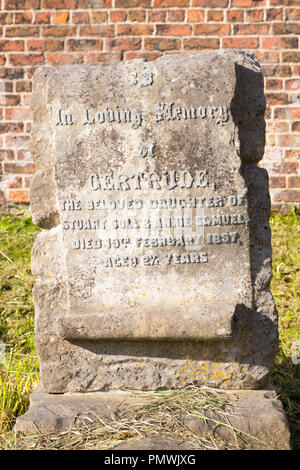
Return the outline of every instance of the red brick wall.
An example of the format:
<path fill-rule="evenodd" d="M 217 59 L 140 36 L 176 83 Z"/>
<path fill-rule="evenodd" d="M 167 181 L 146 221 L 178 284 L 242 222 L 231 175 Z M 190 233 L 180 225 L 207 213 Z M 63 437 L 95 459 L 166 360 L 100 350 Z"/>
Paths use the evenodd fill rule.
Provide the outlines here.
<path fill-rule="evenodd" d="M 300 202 L 300 178 L 299 161 L 300 139 L 300 54 L 299 49 L 300 17 L 300 0 L 0 0 L 0 172 L 2 178 L 0 188 L 9 202 L 28 202 L 30 179 L 35 170 L 28 147 L 31 125 L 29 107 L 32 75 L 36 66 L 43 64 L 53 65 L 83 63 L 96 63 L 100 61 L 123 60 L 139 57 L 154 59 L 168 51 L 178 51 L 202 49 L 237 48 L 254 50 L 261 62 L 265 76 L 267 103 L 267 144 L 265 157 L 262 164 L 269 170 L 272 200 L 274 206 Z"/>

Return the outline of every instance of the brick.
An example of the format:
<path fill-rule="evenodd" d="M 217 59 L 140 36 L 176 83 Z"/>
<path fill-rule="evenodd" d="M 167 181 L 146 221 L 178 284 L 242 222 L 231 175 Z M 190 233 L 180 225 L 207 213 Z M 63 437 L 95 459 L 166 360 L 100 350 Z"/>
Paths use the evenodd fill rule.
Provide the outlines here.
<path fill-rule="evenodd" d="M 175 50 L 180 48 L 180 41 L 179 39 L 175 39 L 163 38 L 153 37 L 155 38 L 146 38 L 144 44 L 144 48 L 147 50 L 153 50 L 162 51 Z"/>
<path fill-rule="evenodd" d="M 211 8 L 226 8 L 229 4 L 229 0 L 192 0 L 192 6 L 206 7 Z"/>
<path fill-rule="evenodd" d="M 272 26 L 272 33 L 276 35 L 295 34 L 300 34 L 300 24 L 298 23 L 289 23 L 286 22 L 282 23 L 273 23 Z"/>
<path fill-rule="evenodd" d="M 67 50 L 72 51 L 84 51 L 101 50 L 103 45 L 103 41 L 99 39 L 70 39 L 68 40 L 67 41 Z"/>
<path fill-rule="evenodd" d="M 272 120 L 267 123 L 267 132 L 274 133 L 281 133 L 288 132 L 289 130 L 289 123 L 285 121 L 280 121 Z"/>
<path fill-rule="evenodd" d="M 6 67 L 0 69 L 0 78 L 5 79 L 13 80 L 17 79 L 21 79 L 24 78 L 24 69 L 18 68 L 10 68 Z"/>
<path fill-rule="evenodd" d="M 275 134 L 267 133 L 266 136 L 266 145 L 269 146 L 275 146 L 276 144 L 276 136 Z"/>
<path fill-rule="evenodd" d="M 298 162 L 299 158 L 299 150 L 285 150 L 285 159 L 290 159 L 296 161 L 294 162 Z"/>
<path fill-rule="evenodd" d="M 293 75 L 300 76 L 300 65 L 294 65 L 292 66 L 293 74 Z"/>
<path fill-rule="evenodd" d="M 69 16 L 69 12 L 67 11 L 59 11 L 54 13 L 53 20 L 54 24 L 64 24 L 68 22 Z"/>
<path fill-rule="evenodd" d="M 43 26 L 42 29 L 42 36 L 47 37 L 60 37 L 75 36 L 76 34 L 76 26 L 61 26 L 52 25 L 48 26 Z"/>
<path fill-rule="evenodd" d="M 0 95 L 0 106 L 16 106 L 20 104 L 20 95 Z"/>
<path fill-rule="evenodd" d="M 234 24 L 233 27 L 233 34 L 236 35 L 246 35 L 244 36 L 251 35 L 264 35 L 268 34 L 270 29 L 270 25 L 266 23 L 257 23 L 255 24 Z"/>
<path fill-rule="evenodd" d="M 155 60 L 159 57 L 162 56 L 162 52 L 144 52 L 128 51 L 130 52 L 125 52 L 124 57 L 125 60 L 130 60 L 138 58 L 139 59 L 146 59 L 147 61 L 151 61 Z"/>
<path fill-rule="evenodd" d="M 35 167 L 34 163 L 30 162 L 23 163 L 9 162 L 5 162 L 4 165 L 4 173 L 7 174 L 11 174 L 9 173 L 16 174 L 33 174 L 35 171 Z"/>
<path fill-rule="evenodd" d="M 122 22 L 126 21 L 127 17 L 127 13 L 126 10 L 116 10 L 110 12 L 110 21 L 113 22 Z"/>
<path fill-rule="evenodd" d="M 285 107 L 279 108 L 281 107 L 274 109 L 274 118 L 277 119 L 284 119 L 291 120 L 291 121 L 300 119 L 300 108 L 296 107 Z"/>
<path fill-rule="evenodd" d="M 275 192 L 273 196 L 273 201 L 276 202 L 281 202 L 279 201 L 288 202 L 300 202 L 300 190 L 279 190 Z"/>
<path fill-rule="evenodd" d="M 277 90 L 282 89 L 283 81 L 279 79 L 267 79 L 266 82 L 266 88 L 269 89 L 275 89 Z"/>
<path fill-rule="evenodd" d="M 259 42 L 258 38 L 252 38 L 248 37 L 244 38 L 240 37 L 233 37 L 231 38 L 223 38 L 222 40 L 222 44 L 223 48 L 229 48 L 236 49 L 234 48 L 241 49 L 255 49 L 259 47 Z"/>
<path fill-rule="evenodd" d="M 41 24 L 49 24 L 51 19 L 51 12 L 35 12 L 35 14 L 34 23 Z"/>
<path fill-rule="evenodd" d="M 269 21 L 282 20 L 283 18 L 283 9 L 279 9 L 271 8 L 270 10 L 270 8 L 266 10 L 266 20 Z"/>
<path fill-rule="evenodd" d="M 5 187 L 6 189 L 11 188 L 21 188 L 22 186 L 22 177 L 18 176 L 12 176 L 10 177 L 5 179 Z"/>
<path fill-rule="evenodd" d="M 286 80 L 285 83 L 285 89 L 288 90 L 296 90 L 296 91 L 300 90 L 300 79 L 292 79 L 290 80 Z"/>
<path fill-rule="evenodd" d="M 55 51 L 62 50 L 64 47 L 64 40 L 58 39 L 38 39 L 34 40 L 28 40 L 27 45 L 28 52 L 29 51 L 38 51 L 42 52 Z"/>
<path fill-rule="evenodd" d="M 88 11 L 83 11 L 81 12 L 72 12 L 72 23 L 79 24 L 85 23 L 86 24 L 90 23 L 90 16 Z M 106 17 L 107 19 L 107 13 L 105 12 L 103 12 Z M 101 20 L 100 22 L 102 22 Z"/>
<path fill-rule="evenodd" d="M 0 40 L 0 51 L 24 51 L 24 41 L 22 40 Z"/>
<path fill-rule="evenodd" d="M 40 0 L 4 0 L 4 9 L 7 10 L 18 10 L 35 9 L 39 9 L 40 5 Z"/>
<path fill-rule="evenodd" d="M 194 33 L 195 35 L 208 36 L 225 36 L 230 35 L 231 30 L 230 25 L 226 24 L 198 24 L 194 25 Z"/>
<path fill-rule="evenodd" d="M 11 37 L 15 38 L 20 37 L 38 37 L 39 35 L 39 26 L 8 26 L 6 27 L 5 36 L 7 37 Z"/>
<path fill-rule="evenodd" d="M 134 22 L 145 22 L 146 20 L 146 10 L 139 9 L 135 9 L 133 10 L 129 10 L 128 13 L 128 17 L 129 21 Z"/>
<path fill-rule="evenodd" d="M 100 8 L 111 8 L 112 6 L 112 0 L 76 0 L 76 8 L 79 9 L 84 9 L 91 8 L 95 9 Z"/>
<path fill-rule="evenodd" d="M 15 16 L 15 23 L 18 24 L 22 24 L 31 23 L 32 21 L 33 16 L 32 12 L 26 11 L 25 11 L 21 13 L 16 13 Z"/>
<path fill-rule="evenodd" d="M 141 39 L 139 38 L 119 38 L 117 39 L 109 39 L 106 44 L 107 50 L 118 50 L 122 51 L 129 50 L 136 50 L 141 48 Z"/>
<path fill-rule="evenodd" d="M 130 36 L 135 35 L 139 36 L 146 35 L 151 35 L 153 32 L 153 26 L 151 25 L 140 25 L 136 24 L 132 25 L 128 24 L 122 24 L 117 26 L 117 35 L 123 35 Z"/>
<path fill-rule="evenodd" d="M 0 134 L 13 133 L 22 133 L 24 128 L 24 124 L 21 122 L 0 122 Z"/>
<path fill-rule="evenodd" d="M 261 39 L 261 48 L 264 49 L 281 49 L 285 48 L 290 49 L 299 47 L 298 46 L 298 38 L 294 37 L 267 37 Z"/>
<path fill-rule="evenodd" d="M 204 10 L 189 10 L 188 13 L 188 21 L 191 22 L 203 22 L 205 19 L 205 14 Z"/>
<path fill-rule="evenodd" d="M 300 52 L 298 51 L 288 51 L 282 53 L 282 61 L 284 62 L 291 63 L 300 62 Z"/>
<path fill-rule="evenodd" d="M 293 122 L 292 125 L 292 131 L 295 132 L 300 132 L 300 121 L 295 121 L 297 122 Z"/>
<path fill-rule="evenodd" d="M 43 8 L 46 9 L 71 9 L 76 7 L 76 5 L 75 0 L 43 0 Z"/>
<path fill-rule="evenodd" d="M 31 183 L 32 178 L 30 177 L 25 177 L 24 180 L 24 186 L 27 188 L 29 188 Z"/>
<path fill-rule="evenodd" d="M 101 24 L 107 22 L 108 18 L 108 13 L 105 11 L 92 11 L 91 16 L 92 14 L 92 23 L 97 24 Z M 126 20 L 126 17 L 125 18 Z"/>
<path fill-rule="evenodd" d="M 10 189 L 8 192 L 9 196 L 8 196 L 10 201 L 18 203 L 29 203 L 30 201 L 30 196 L 29 198 L 30 191 L 25 189 Z"/>
<path fill-rule="evenodd" d="M 32 157 L 31 152 L 27 149 L 22 149 L 17 151 L 17 159 L 19 160 L 28 161 L 32 162 Z"/>
<path fill-rule="evenodd" d="M 287 77 L 291 76 L 291 67 L 288 65 L 262 65 L 262 69 L 265 76 L 269 76 L 269 77 L 273 76 L 278 77 Z"/>
<path fill-rule="evenodd" d="M 255 52 L 261 64 L 272 63 L 278 63 L 279 61 L 279 54 L 278 52 L 270 51 L 264 51 L 260 50 Z"/>
<path fill-rule="evenodd" d="M 86 63 L 90 64 L 94 64 L 100 62 L 116 62 L 120 61 L 122 57 L 121 52 L 93 52 L 85 54 L 85 57 Z"/>
<path fill-rule="evenodd" d="M 300 135 L 292 134 L 281 134 L 283 135 L 278 135 L 278 145 L 282 146 L 283 147 L 295 147 L 300 149 Z"/>
<path fill-rule="evenodd" d="M 260 22 L 264 20 L 264 10 L 260 9 L 256 9 L 254 10 L 246 10 L 246 22 Z"/>
<path fill-rule="evenodd" d="M 115 33 L 115 29 L 114 25 L 97 25 L 93 26 L 86 26 L 80 27 L 80 36 L 88 36 L 107 37 L 113 37 Z"/>
<path fill-rule="evenodd" d="M 29 143 L 29 136 L 22 135 L 24 136 L 6 136 L 5 142 L 7 148 L 21 148 L 28 147 Z"/>
<path fill-rule="evenodd" d="M 273 165 L 275 166 L 271 170 L 275 173 L 288 174 L 293 174 L 297 172 L 298 168 L 298 162 L 296 161 L 286 161 L 282 162 L 278 165 Z"/>
<path fill-rule="evenodd" d="M 229 10 L 227 11 L 226 12 L 226 20 L 229 22 L 243 22 L 244 16 L 244 10 Z"/>
<path fill-rule="evenodd" d="M 184 39 L 184 49 L 190 50 L 194 49 L 198 50 L 205 49 L 218 49 L 219 47 L 219 39 L 215 38 L 192 38 L 190 39 Z"/>
<path fill-rule="evenodd" d="M 154 0 L 154 7 L 188 7 L 190 2 L 189 0 Z"/>
<path fill-rule="evenodd" d="M 288 187 L 291 188 L 300 188 L 300 176 L 289 176 L 288 179 Z"/>
<path fill-rule="evenodd" d="M 22 99 L 22 103 L 24 107 L 30 106 L 31 94 L 27 93 L 29 94 L 23 94 Z M 33 67 L 30 69 L 34 72 L 35 71 L 36 67 Z"/>
<path fill-rule="evenodd" d="M 191 26 L 186 24 L 187 25 L 183 25 L 173 24 L 174 25 L 168 24 L 164 24 L 166 25 L 157 25 L 156 28 L 156 34 L 159 36 L 189 36 L 191 33 Z"/>
<path fill-rule="evenodd" d="M 223 21 L 224 17 L 224 15 L 223 10 L 209 10 L 207 13 L 207 20 L 210 21 L 216 22 Z"/>
<path fill-rule="evenodd" d="M 287 104 L 287 94 L 285 93 L 266 93 L 265 95 L 268 103 L 274 105 Z"/>
<path fill-rule="evenodd" d="M 296 104 L 300 105 L 300 93 L 298 94 L 289 94 L 288 97 L 288 104 L 296 105 Z"/>
<path fill-rule="evenodd" d="M 269 0 L 271 6 L 283 6 L 283 5 L 287 6 L 291 6 L 296 5 L 294 6 L 300 5 L 300 0 Z"/>
<path fill-rule="evenodd" d="M 271 188 L 285 188 L 286 186 L 286 178 L 283 176 L 270 176 L 269 180 L 269 184 Z"/>
<path fill-rule="evenodd" d="M 26 74 L 25 78 L 28 79 L 32 79 L 33 73 L 35 72 L 36 68 L 34 67 L 30 67 L 26 68 Z"/>
<path fill-rule="evenodd" d="M 0 161 L 10 160 L 14 160 L 15 158 L 14 152 L 13 150 L 1 149 L 0 150 Z"/>
<path fill-rule="evenodd" d="M 137 7 L 148 8 L 152 6 L 152 0 L 115 0 L 115 7 L 118 8 L 135 8 Z"/>
<path fill-rule="evenodd" d="M 4 54 L 0 54 L 0 65 L 5 65 L 6 61 L 6 58 Z"/>
<path fill-rule="evenodd" d="M 261 7 L 266 5 L 266 0 L 232 0 L 231 6 L 234 7 L 243 7 L 250 8 L 257 7 Z"/>
<path fill-rule="evenodd" d="M 185 20 L 185 10 L 169 10 L 168 15 L 168 21 L 173 22 L 181 22 Z"/>
<path fill-rule="evenodd" d="M 19 65 L 38 65 L 43 64 L 45 60 L 44 55 L 40 53 L 41 54 L 10 54 L 9 56 L 9 60 L 10 64 L 18 66 Z"/>
<path fill-rule="evenodd" d="M 149 10 L 148 13 L 148 21 L 151 23 L 156 23 L 165 22 L 166 20 L 166 10 Z"/>
<path fill-rule="evenodd" d="M 4 13 L 0 13 L 0 24 L 11 24 L 13 21 L 13 13 L 11 12 L 6 12 Z"/>
<path fill-rule="evenodd" d="M 300 21 L 300 8 L 295 8 L 291 9 L 290 8 L 286 9 L 286 20 L 289 21 Z M 300 4 L 299 5 L 300 7 Z"/>
<path fill-rule="evenodd" d="M 5 114 L 5 118 L 8 120 L 12 120 L 16 119 L 25 121 L 31 119 L 31 113 L 30 109 L 26 108 L 25 108 L 15 107 L 17 108 L 12 108 L 6 109 Z"/>
<path fill-rule="evenodd" d="M 80 64 L 84 63 L 84 58 L 83 54 L 77 53 L 73 54 L 63 53 L 49 53 L 47 57 L 48 63 L 55 66 L 57 65 L 61 65 Z"/>
<path fill-rule="evenodd" d="M 6 92 L 8 93 L 13 91 L 13 83 L 11 82 L 2 82 L 4 81 L 0 82 L 0 93 Z"/>

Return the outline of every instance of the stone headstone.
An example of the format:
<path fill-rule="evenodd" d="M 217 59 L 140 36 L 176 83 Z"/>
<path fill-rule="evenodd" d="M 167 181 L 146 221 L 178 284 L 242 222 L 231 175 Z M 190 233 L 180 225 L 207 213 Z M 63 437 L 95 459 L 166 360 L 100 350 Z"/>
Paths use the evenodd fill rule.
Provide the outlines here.
<path fill-rule="evenodd" d="M 217 51 L 179 56 L 168 55 L 153 62 L 137 60 L 115 64 L 81 65 L 41 68 L 35 73 L 32 99 L 33 119 L 33 154 L 37 169 L 31 188 L 31 206 L 34 222 L 43 229 L 36 239 L 32 253 L 32 270 L 36 281 L 34 292 L 36 323 L 36 344 L 41 366 L 41 381 L 46 392 L 55 393 L 118 390 L 147 390 L 181 388 L 191 384 L 233 389 L 257 389 L 267 382 L 277 345 L 277 319 L 275 306 L 269 287 L 271 276 L 271 254 L 269 218 L 270 203 L 267 172 L 256 164 L 263 157 L 265 136 L 263 76 L 255 55 L 239 51 Z"/>

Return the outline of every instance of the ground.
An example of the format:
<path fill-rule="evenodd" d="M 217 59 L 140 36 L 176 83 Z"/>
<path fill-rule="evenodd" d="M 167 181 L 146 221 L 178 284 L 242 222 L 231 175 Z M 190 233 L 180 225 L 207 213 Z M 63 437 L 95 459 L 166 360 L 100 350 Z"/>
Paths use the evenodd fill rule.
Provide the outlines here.
<path fill-rule="evenodd" d="M 27 208 L 13 208 L 9 212 L 0 214 L 0 449 L 27 448 L 58 448 L 63 449 L 86 448 L 108 448 L 139 433 L 146 435 L 159 429 L 166 437 L 176 436 L 180 440 L 189 439 L 172 414 L 176 410 L 194 412 L 204 406 L 221 411 L 226 405 L 221 396 L 216 396 L 213 391 L 200 392 L 192 388 L 186 391 L 161 394 L 163 400 L 157 409 L 145 409 L 141 416 L 130 417 L 111 426 L 99 426 L 91 432 L 82 433 L 77 431 L 68 435 L 52 436 L 16 440 L 12 431 L 16 417 L 24 413 L 29 405 L 29 396 L 33 386 L 39 381 L 39 366 L 34 347 L 34 322 L 32 296 L 33 280 L 30 269 L 30 253 L 32 244 L 39 230 L 31 221 L 30 213 Z M 272 214 L 270 220 L 272 232 L 273 260 L 273 277 L 271 289 L 275 299 L 279 315 L 280 348 L 273 367 L 272 379 L 286 412 L 291 429 L 293 449 L 300 449 L 300 356 L 300 327 L 300 212 L 292 208 L 290 215 Z M 199 441 L 193 443 L 200 448 L 215 448 L 215 443 Z"/>

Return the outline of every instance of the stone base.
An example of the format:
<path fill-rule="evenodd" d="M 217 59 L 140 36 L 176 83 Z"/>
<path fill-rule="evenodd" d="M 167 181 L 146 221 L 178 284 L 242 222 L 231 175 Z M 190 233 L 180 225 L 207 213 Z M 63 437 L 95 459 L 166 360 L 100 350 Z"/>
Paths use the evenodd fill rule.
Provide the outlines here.
<path fill-rule="evenodd" d="M 224 417 L 214 412 L 198 410 L 206 415 L 206 419 L 199 418 L 182 413 L 178 417 L 193 433 L 207 439 L 212 436 L 217 440 L 222 439 L 223 444 L 234 445 L 240 444 L 253 449 L 290 449 L 290 434 L 286 417 L 281 403 L 272 388 L 265 390 L 242 390 L 221 392 L 228 394 L 228 400 L 233 403 L 225 422 Z M 136 410 L 158 399 L 153 393 L 111 392 L 78 393 L 68 394 L 48 394 L 43 391 L 40 384 L 31 396 L 31 405 L 28 411 L 17 419 L 15 430 L 26 434 L 40 432 L 66 431 L 74 427 L 93 424 L 99 420 L 109 421 L 116 418 L 120 419 L 124 413 L 128 414 L 129 409 L 134 414 Z M 189 442 L 178 442 L 156 436 L 122 443 L 113 449 L 142 450 L 193 449 Z M 231 426 L 240 432 L 233 433 Z M 225 424 L 216 424 L 219 420 Z"/>

